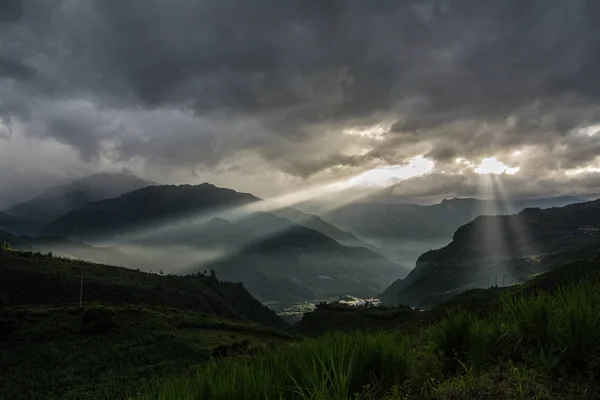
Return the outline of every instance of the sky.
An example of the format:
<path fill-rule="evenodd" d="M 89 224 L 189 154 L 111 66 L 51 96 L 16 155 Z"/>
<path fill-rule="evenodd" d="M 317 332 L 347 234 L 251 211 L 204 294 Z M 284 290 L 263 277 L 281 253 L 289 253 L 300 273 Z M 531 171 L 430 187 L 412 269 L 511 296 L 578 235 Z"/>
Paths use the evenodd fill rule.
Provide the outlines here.
<path fill-rule="evenodd" d="M 268 198 L 331 182 L 400 182 L 394 193 L 408 198 L 476 196 L 483 173 L 496 172 L 513 196 L 594 195 L 600 193 L 600 4 L 595 0 L 392 0 L 388 1 L 234 0 L 1 0 L 0 11 L 0 208 L 60 182 L 96 172 L 128 170 L 161 183 L 212 183 Z"/>

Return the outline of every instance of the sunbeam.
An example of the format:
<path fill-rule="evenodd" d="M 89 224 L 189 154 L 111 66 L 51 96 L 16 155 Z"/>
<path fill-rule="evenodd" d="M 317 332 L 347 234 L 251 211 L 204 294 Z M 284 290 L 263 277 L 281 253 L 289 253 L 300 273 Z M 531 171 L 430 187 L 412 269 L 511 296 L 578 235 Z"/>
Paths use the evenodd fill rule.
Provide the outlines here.
<path fill-rule="evenodd" d="M 185 257 L 193 261 L 182 272 L 189 272 L 193 269 L 199 270 L 204 266 L 234 255 L 258 242 L 271 238 L 297 226 L 296 223 L 302 225 L 303 218 L 312 219 L 313 215 L 298 213 L 293 224 L 282 218 L 270 221 L 272 225 L 259 218 L 261 213 L 273 213 L 277 215 L 278 211 L 284 210 L 304 202 L 317 200 L 323 203 L 326 210 L 331 211 L 362 199 L 382 193 L 406 180 L 429 173 L 433 167 L 433 162 L 417 156 L 409 163 L 403 166 L 374 169 L 346 180 L 314 186 L 310 188 L 286 194 L 275 198 L 257 201 L 221 210 L 190 215 L 173 222 L 161 224 L 151 230 L 147 228 L 123 235 L 120 239 L 141 243 L 149 239 L 167 234 L 174 237 L 181 236 L 181 231 L 189 231 L 191 236 L 201 234 L 209 221 L 220 218 L 232 223 L 251 225 L 251 234 L 239 239 L 235 244 L 235 248 L 220 249 L 207 249 L 197 246 L 187 248 L 187 250 L 202 253 L 197 257 Z M 206 250 L 210 251 L 211 257 L 204 257 Z"/>
<path fill-rule="evenodd" d="M 492 184 L 495 191 L 506 206 L 508 214 L 512 215 L 508 219 L 510 231 L 514 234 L 514 244 L 518 247 L 519 255 L 520 257 L 527 256 L 531 257 L 537 254 L 537 251 L 533 245 L 531 238 L 529 237 L 524 222 L 523 224 L 522 216 L 512 203 L 511 198 L 506 189 L 503 181 L 500 176 L 492 176 Z"/>
<path fill-rule="evenodd" d="M 386 190 L 402 181 L 429 173 L 433 168 L 433 163 L 422 157 L 415 157 L 407 165 L 374 169 L 345 180 L 317 185 L 270 199 L 251 201 L 230 207 L 224 207 L 203 212 L 190 213 L 168 221 L 162 221 L 153 226 L 146 226 L 119 233 L 118 238 L 98 238 L 95 243 L 105 245 L 138 245 L 158 237 L 170 236 L 175 237 L 187 231 L 192 234 L 210 221 L 219 218 L 232 222 L 240 221 L 260 212 L 276 212 L 310 200 L 324 201 L 328 210 L 332 210 Z M 267 233 L 265 237 L 279 233 L 275 231 Z M 257 239 L 253 238 L 250 243 Z"/>
<path fill-rule="evenodd" d="M 199 270 L 207 266 L 225 258 L 234 256 L 255 244 L 268 239 L 272 238 L 296 227 L 304 222 L 302 219 L 296 219 L 297 223 L 289 223 L 283 218 L 279 218 L 279 224 L 269 225 L 261 222 L 258 216 L 264 212 L 275 212 L 285 207 L 276 208 L 271 204 L 266 205 L 262 204 L 257 208 L 253 203 L 246 211 L 245 217 L 229 220 L 233 222 L 246 223 L 252 220 L 253 217 L 257 217 L 257 222 L 252 224 L 252 234 L 243 238 L 236 243 L 236 248 L 232 248 L 222 252 L 218 255 L 190 265 L 183 272 L 187 273 Z M 368 189 L 363 188 L 361 189 L 353 188 L 335 192 L 325 192 L 321 196 L 334 193 L 338 195 L 335 202 L 329 202 L 326 209 L 331 211 L 370 196 L 387 191 L 388 187 L 371 187 Z M 305 214 L 306 221 L 307 220 L 315 217 L 309 214 Z M 289 204 L 279 202 L 278 205 L 285 204 Z M 302 195 L 296 198 L 303 198 Z"/>
<path fill-rule="evenodd" d="M 479 183 L 478 187 L 481 198 L 485 199 L 482 203 L 480 222 L 483 226 L 482 234 L 484 237 L 486 254 L 482 254 L 481 277 L 481 282 L 487 281 L 489 285 L 496 285 L 504 281 L 503 277 L 507 272 L 507 267 L 502 255 L 507 253 L 508 248 L 505 238 L 505 232 L 501 217 L 495 217 L 501 213 L 498 206 L 497 197 L 493 187 L 492 174 L 480 174 Z"/>

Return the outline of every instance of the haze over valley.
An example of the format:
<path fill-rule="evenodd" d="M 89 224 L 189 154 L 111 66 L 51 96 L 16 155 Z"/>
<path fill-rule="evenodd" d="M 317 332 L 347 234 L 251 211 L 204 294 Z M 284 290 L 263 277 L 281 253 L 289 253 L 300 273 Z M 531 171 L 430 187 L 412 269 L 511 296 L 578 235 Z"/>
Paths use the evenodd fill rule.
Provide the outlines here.
<path fill-rule="evenodd" d="M 435 205 L 423 205 L 401 202 L 388 193 L 373 190 L 365 197 L 365 189 L 352 186 L 335 188 L 337 194 L 344 193 L 347 197 L 360 195 L 355 202 L 314 215 L 295 209 L 297 198 L 261 199 L 253 195 L 205 183 L 198 185 L 160 185 L 142 180 L 128 173 L 97 174 L 59 186 L 7 209 L 1 227 L 4 239 L 18 249 L 48 252 L 73 258 L 153 272 L 181 275 L 205 274 L 214 269 L 220 279 L 242 283 L 255 297 L 279 311 L 297 303 L 315 303 L 347 296 L 371 298 L 382 294 L 382 298 L 391 303 L 388 286 L 397 287 L 414 267 L 421 254 L 449 245 L 456 230 L 481 215 L 503 215 L 516 213 L 528 207 L 549 208 L 584 201 L 576 197 L 557 197 L 530 199 L 486 199 L 462 198 L 446 199 Z M 459 284 L 448 289 L 458 291 L 471 287 L 484 287 L 487 280 L 479 278 L 469 285 Z M 480 232 L 483 237 L 496 234 L 490 221 Z M 517 276 L 507 270 L 511 282 L 526 279 L 527 274 L 522 272 Z M 423 291 L 423 297 L 435 296 L 437 292 Z M 512 252 L 511 245 L 506 245 L 498 251 Z M 538 251 L 532 250 L 522 256 L 538 256 Z M 406 304 L 422 306 L 411 298 Z M 308 193 L 312 202 L 319 196 Z M 522 228 L 517 234 L 528 235 Z"/>
<path fill-rule="evenodd" d="M 0 0 L 0 399 L 330 400 L 600 399 L 600 12 L 600 2 L 593 0 L 252 0 Z"/>

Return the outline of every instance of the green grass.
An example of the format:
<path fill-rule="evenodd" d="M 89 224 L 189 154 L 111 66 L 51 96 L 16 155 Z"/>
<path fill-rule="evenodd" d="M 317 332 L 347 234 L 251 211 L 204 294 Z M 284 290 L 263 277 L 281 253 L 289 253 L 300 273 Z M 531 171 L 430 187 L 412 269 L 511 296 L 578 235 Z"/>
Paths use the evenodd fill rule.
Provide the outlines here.
<path fill-rule="evenodd" d="M 328 328 L 338 325 L 340 330 L 310 337 L 284 333 L 274 328 L 164 306 L 89 304 L 82 309 L 76 306 L 6 307 L 7 299 L 0 298 L 0 399 L 209 399 L 213 400 L 260 399 L 318 400 L 491 399 L 599 399 L 600 362 L 600 263 L 574 263 L 544 274 L 525 284 L 509 288 L 471 291 L 442 306 L 423 312 L 402 308 L 350 309 L 338 306 L 324 307 L 307 316 L 313 326 L 330 318 Z M 27 268 L 43 268 L 31 260 L 32 265 L 18 264 Z"/>
<path fill-rule="evenodd" d="M 290 337 L 285 333 L 259 325 L 233 321 L 176 309 L 159 307 L 90 305 L 81 309 L 75 306 L 22 308 L 4 309 L 17 324 L 14 330 L 0 342 L 0 399 L 111 399 L 122 398 L 156 382 L 160 377 L 181 372 L 194 365 L 206 362 L 215 356 L 247 354 L 290 341 Z"/>
<path fill-rule="evenodd" d="M 582 280 L 566 286 L 560 286 L 550 293 L 537 291 L 515 293 L 507 292 L 499 299 L 497 311 L 484 317 L 462 308 L 454 309 L 438 322 L 411 333 L 390 330 L 375 332 L 330 332 L 321 337 L 308 339 L 280 348 L 275 352 L 264 350 L 253 356 L 208 363 L 187 374 L 168 377 L 158 386 L 149 388 L 138 399 L 280 400 L 417 399 L 528 399 L 596 398 L 600 395 L 596 382 L 600 381 L 600 283 L 594 280 Z"/>

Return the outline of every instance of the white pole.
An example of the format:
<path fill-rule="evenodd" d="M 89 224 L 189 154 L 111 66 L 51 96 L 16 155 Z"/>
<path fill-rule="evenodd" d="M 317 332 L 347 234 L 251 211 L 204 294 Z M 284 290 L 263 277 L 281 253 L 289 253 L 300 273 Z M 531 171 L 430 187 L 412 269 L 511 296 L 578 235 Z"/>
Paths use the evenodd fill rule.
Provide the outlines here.
<path fill-rule="evenodd" d="M 83 268 L 81 268 L 81 272 L 80 287 L 80 294 L 79 303 L 79 307 L 82 307 L 83 289 Z"/>

